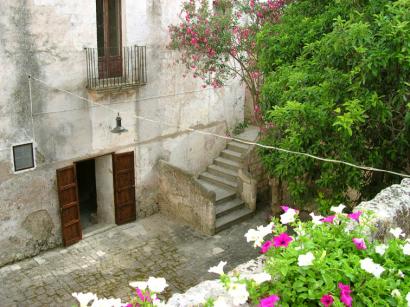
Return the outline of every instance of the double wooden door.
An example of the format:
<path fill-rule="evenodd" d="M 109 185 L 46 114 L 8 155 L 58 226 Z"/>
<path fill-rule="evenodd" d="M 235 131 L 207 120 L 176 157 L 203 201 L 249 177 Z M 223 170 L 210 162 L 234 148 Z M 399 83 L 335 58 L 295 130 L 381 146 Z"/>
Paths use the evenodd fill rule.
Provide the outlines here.
<path fill-rule="evenodd" d="M 80 211 L 76 170 L 75 164 L 67 167 L 57 170 L 57 181 L 59 201 L 63 242 L 64 246 L 68 246 L 74 244 L 82 239 L 82 230 L 80 220 Z M 118 226 L 129 222 L 135 221 L 136 217 L 135 188 L 135 181 L 134 152 L 126 152 L 128 153 L 112 154 L 113 168 L 113 173 L 115 213 L 115 221 Z"/>

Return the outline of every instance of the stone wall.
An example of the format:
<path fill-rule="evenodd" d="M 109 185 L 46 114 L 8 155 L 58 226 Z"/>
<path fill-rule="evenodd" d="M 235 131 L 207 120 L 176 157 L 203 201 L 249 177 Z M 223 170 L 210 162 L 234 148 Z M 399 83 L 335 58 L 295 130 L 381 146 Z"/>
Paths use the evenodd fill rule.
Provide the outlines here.
<path fill-rule="evenodd" d="M 226 141 L 188 131 L 183 127 L 191 127 L 224 135 L 230 129 L 243 120 L 244 98 L 244 88 L 238 80 L 233 80 L 226 86 L 220 89 L 202 88 L 202 82 L 189 76 L 184 78 L 185 66 L 176 63 L 178 53 L 167 49 L 169 24 L 178 22 L 181 0 L 122 0 L 122 29 L 124 46 L 147 45 L 147 85 L 131 90 L 118 89 L 106 92 L 93 92 L 86 89 L 86 59 L 84 47 L 95 48 L 97 44 L 96 17 L 96 1 L 68 0 L 1 0 L 0 5 L 0 77 L 2 81 L 0 91 L 0 265 L 36 254 L 41 250 L 61 244 L 61 230 L 56 182 L 56 169 L 68 166 L 77 161 L 108 154 L 129 151 L 135 151 L 135 168 L 137 212 L 140 217 L 158 212 L 158 173 L 154 167 L 159 159 L 163 159 L 193 174 L 199 173 L 217 156 Z M 36 156 L 36 168 L 25 172 L 14 173 L 11 151 L 11 145 L 34 141 Z M 48 85 L 69 91 L 120 112 L 128 132 L 120 135 L 109 133 L 115 124 L 116 114 L 108 110 L 32 80 L 32 114 L 27 73 L 45 81 Z M 32 226 L 34 218 L 48 225 L 43 232 Z M 157 120 L 153 122 L 137 119 L 135 115 Z"/>
<path fill-rule="evenodd" d="M 270 201 L 270 191 L 269 174 L 264 168 L 262 164 L 260 156 L 258 154 L 256 145 L 249 149 L 251 150 L 245 155 L 245 158 L 242 171 L 243 171 L 243 174 L 247 174 L 247 176 L 251 178 L 257 182 L 256 191 L 257 189 L 257 195 L 256 202 L 266 202 Z"/>
<path fill-rule="evenodd" d="M 160 160 L 158 164 L 159 174 L 159 188 L 161 195 L 160 207 L 161 213 L 171 216 L 177 220 L 196 229 L 201 232 L 211 235 L 215 233 L 215 192 L 208 190 L 197 182 L 193 175 L 186 172 L 181 169 L 170 164 L 164 161 Z"/>
<path fill-rule="evenodd" d="M 383 238 L 390 228 L 401 227 L 408 237 L 410 237 L 410 178 L 402 180 L 401 184 L 395 184 L 383 190 L 376 195 L 374 199 L 360 203 L 360 205 L 356 207 L 356 210 L 371 210 L 375 215 L 375 221 L 376 231 L 373 235 L 378 238 Z"/>

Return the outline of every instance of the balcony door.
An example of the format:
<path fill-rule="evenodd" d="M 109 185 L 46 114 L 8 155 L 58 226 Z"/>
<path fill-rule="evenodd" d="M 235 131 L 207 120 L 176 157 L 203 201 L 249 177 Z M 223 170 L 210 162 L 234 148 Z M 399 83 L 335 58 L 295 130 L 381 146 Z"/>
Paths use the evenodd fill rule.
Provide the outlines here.
<path fill-rule="evenodd" d="M 122 77 L 122 63 L 121 14 L 121 0 L 96 0 L 97 26 L 98 65 L 99 78 L 102 79 L 118 77 Z"/>

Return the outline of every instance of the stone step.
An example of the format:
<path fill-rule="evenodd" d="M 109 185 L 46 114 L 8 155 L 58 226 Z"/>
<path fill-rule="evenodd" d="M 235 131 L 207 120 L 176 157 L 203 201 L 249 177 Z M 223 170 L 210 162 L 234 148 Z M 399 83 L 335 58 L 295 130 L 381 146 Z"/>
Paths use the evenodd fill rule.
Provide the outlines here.
<path fill-rule="evenodd" d="M 232 181 L 220 176 L 214 175 L 208 172 L 204 172 L 199 175 L 199 179 L 200 179 L 213 183 L 213 184 L 223 188 L 232 189 L 236 190 L 237 186 L 237 182 L 236 181 Z"/>
<path fill-rule="evenodd" d="M 254 214 L 253 213 L 250 209 L 246 208 L 242 208 L 238 210 L 235 210 L 226 215 L 224 215 L 216 219 L 216 225 L 215 229 L 216 233 L 231 226 L 236 223 L 238 223 L 252 216 Z"/>
<path fill-rule="evenodd" d="M 225 202 L 236 198 L 236 192 L 229 189 L 221 188 L 221 187 L 211 183 L 210 182 L 199 179 L 196 180 L 208 190 L 210 191 L 214 191 L 216 195 L 216 205 L 220 204 Z"/>
<path fill-rule="evenodd" d="M 219 157 L 214 160 L 214 164 L 231 169 L 231 170 L 238 171 L 238 170 L 240 167 L 240 163 L 238 163 L 238 162 L 223 158 L 224 157 Z"/>
<path fill-rule="evenodd" d="M 245 153 L 249 148 L 250 147 L 249 145 L 234 141 L 228 142 L 227 149 L 241 153 Z"/>
<path fill-rule="evenodd" d="M 235 151 L 229 150 L 230 149 L 226 149 L 222 151 L 220 156 L 226 159 L 227 159 L 238 162 L 242 162 L 242 154 Z"/>
<path fill-rule="evenodd" d="M 236 199 L 229 200 L 222 203 L 216 206 L 216 216 L 217 218 L 228 214 L 233 211 L 237 210 L 243 207 L 244 207 L 244 202 L 243 200 L 239 198 L 234 198 Z"/>
<path fill-rule="evenodd" d="M 208 172 L 215 175 L 220 176 L 232 181 L 236 181 L 237 180 L 238 172 L 225 167 L 213 164 L 208 166 L 207 171 Z"/>

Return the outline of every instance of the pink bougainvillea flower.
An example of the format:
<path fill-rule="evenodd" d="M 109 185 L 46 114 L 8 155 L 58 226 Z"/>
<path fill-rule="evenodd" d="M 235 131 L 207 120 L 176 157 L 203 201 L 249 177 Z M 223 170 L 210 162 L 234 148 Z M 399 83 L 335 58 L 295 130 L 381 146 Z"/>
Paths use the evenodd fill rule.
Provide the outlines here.
<path fill-rule="evenodd" d="M 287 212 L 289 209 L 289 207 L 285 205 L 281 206 L 281 209 L 285 212 Z"/>
<path fill-rule="evenodd" d="M 336 217 L 335 215 L 330 215 L 332 216 L 328 216 L 322 219 L 321 221 L 324 222 L 329 223 L 333 223 L 333 222 Z"/>
<path fill-rule="evenodd" d="M 359 222 L 359 219 L 362 213 L 362 211 L 359 211 L 349 214 L 348 215 L 349 218 L 358 222 Z"/>
<path fill-rule="evenodd" d="M 352 240 L 358 250 L 363 250 L 367 248 L 366 244 L 365 243 L 364 239 L 360 238 L 353 238 Z"/>
<path fill-rule="evenodd" d="M 323 295 L 320 301 L 325 307 L 328 307 L 332 305 L 334 301 L 334 300 L 331 294 L 326 294 L 328 295 Z"/>
<path fill-rule="evenodd" d="M 263 254 L 265 254 L 273 245 L 274 247 L 274 243 L 270 240 L 268 241 L 266 241 L 261 247 L 260 253 Z"/>
<path fill-rule="evenodd" d="M 280 300 L 279 296 L 275 295 L 272 295 L 270 296 L 260 300 L 260 307 L 274 307 L 276 303 Z"/>
<path fill-rule="evenodd" d="M 273 238 L 273 244 L 275 248 L 283 247 L 287 247 L 289 244 L 293 239 L 286 233 L 283 233 Z"/>

